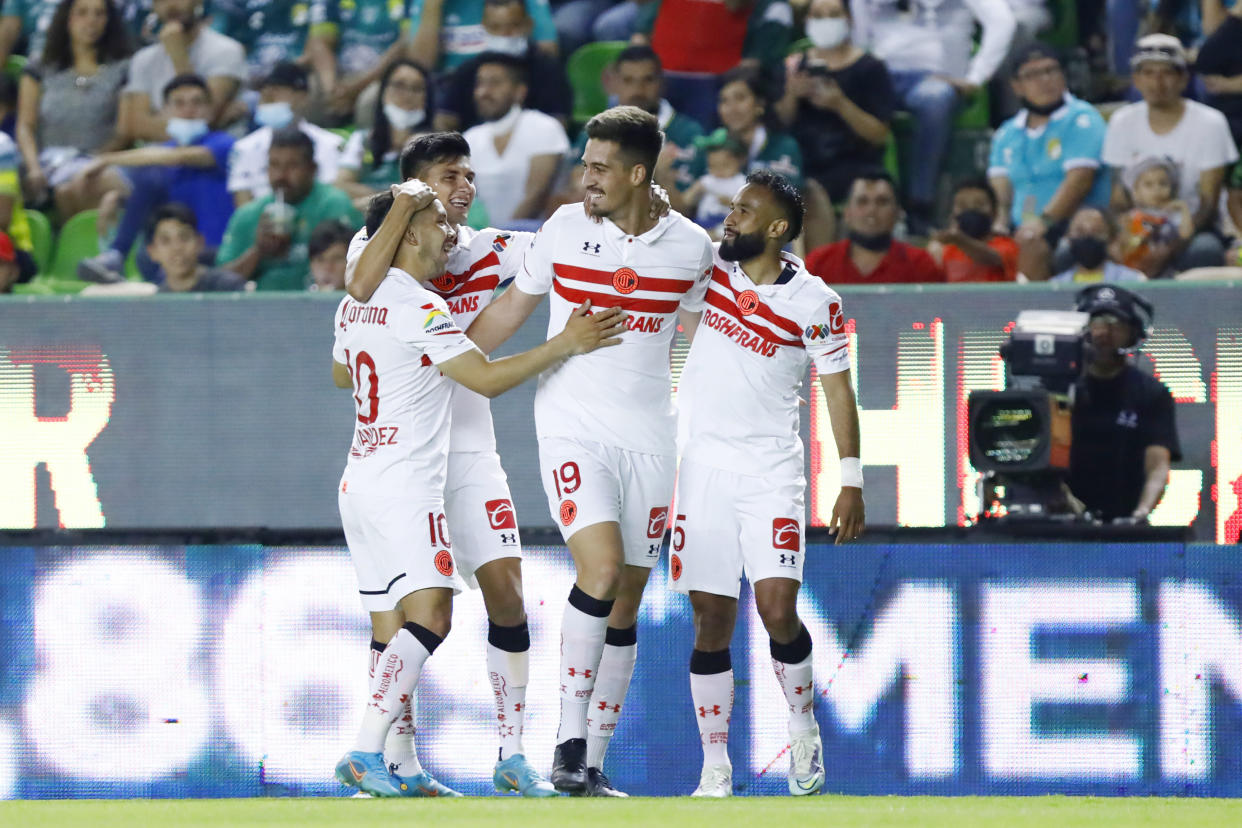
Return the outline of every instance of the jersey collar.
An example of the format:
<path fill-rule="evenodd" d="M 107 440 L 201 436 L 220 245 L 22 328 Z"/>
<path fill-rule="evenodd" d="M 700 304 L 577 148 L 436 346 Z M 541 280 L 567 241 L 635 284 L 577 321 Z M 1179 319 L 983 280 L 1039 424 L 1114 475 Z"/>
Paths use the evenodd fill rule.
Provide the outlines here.
<path fill-rule="evenodd" d="M 653 228 L 642 234 L 632 238 L 649 246 L 653 244 L 674 224 L 674 213 L 670 211 L 670 213 L 660 218 Z M 609 218 L 604 218 L 602 224 L 605 237 L 613 241 L 621 241 L 631 236 L 623 230 Z"/>

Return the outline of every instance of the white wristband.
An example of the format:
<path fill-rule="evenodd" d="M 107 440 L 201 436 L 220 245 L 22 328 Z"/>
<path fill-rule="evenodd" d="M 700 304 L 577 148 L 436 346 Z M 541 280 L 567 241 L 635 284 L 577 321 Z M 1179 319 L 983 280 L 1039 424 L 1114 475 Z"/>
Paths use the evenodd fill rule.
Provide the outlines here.
<path fill-rule="evenodd" d="M 863 476 L 860 458 L 854 457 L 845 457 L 840 459 L 840 470 L 841 486 L 847 486 L 861 488 L 863 487 Z"/>

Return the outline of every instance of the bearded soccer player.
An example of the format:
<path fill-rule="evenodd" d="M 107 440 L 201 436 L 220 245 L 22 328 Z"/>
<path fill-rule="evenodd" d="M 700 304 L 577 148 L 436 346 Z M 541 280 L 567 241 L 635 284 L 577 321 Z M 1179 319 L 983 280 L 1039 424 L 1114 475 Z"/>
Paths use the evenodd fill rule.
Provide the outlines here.
<path fill-rule="evenodd" d="M 575 308 L 563 335 L 523 354 L 490 362 L 451 319 L 446 302 L 421 284 L 441 276 L 458 237 L 443 207 L 426 186 L 407 183 L 396 193 L 376 196 L 368 212 L 368 226 L 373 232 L 391 209 L 408 216 L 385 278 L 366 305 L 344 298 L 336 313 L 333 376 L 338 387 L 353 388 L 357 422 L 338 497 L 343 526 L 357 574 L 364 607 L 370 612 L 373 632 L 370 695 L 356 744 L 336 766 L 338 780 L 375 796 L 452 795 L 419 768 L 385 764 L 384 745 L 413 694 L 423 665 L 449 632 L 453 592 L 459 591 L 445 513 L 445 484 L 449 461 L 452 380 L 486 397 L 496 396 L 568 357 L 618 342 L 624 327 L 622 310 L 613 309 L 589 316 L 589 302 Z"/>
<path fill-rule="evenodd" d="M 689 336 L 697 324 L 711 267 L 712 244 L 703 230 L 676 213 L 651 218 L 651 176 L 664 139 L 655 117 L 638 107 L 613 107 L 588 121 L 583 176 L 586 202 L 562 207 L 545 223 L 525 255 L 513 287 L 483 311 L 468 332 L 486 353 L 509 337 L 549 293 L 549 336 L 561 330 L 573 307 L 589 299 L 594 308 L 624 308 L 628 327 L 620 347 L 560 365 L 541 376 L 534 404 L 543 482 L 551 510 L 575 562 L 577 576 L 561 620 L 561 717 L 551 782 L 564 793 L 622 797 L 603 772 L 604 754 L 617 724 L 636 660 L 636 620 L 643 589 L 660 553 L 675 472 L 675 412 L 671 401 L 669 353 L 679 317 Z"/>
<path fill-rule="evenodd" d="M 842 486 L 829 523 L 838 544 L 858 537 L 864 528 L 858 412 L 850 380 L 848 342 L 840 297 L 782 248 L 799 236 L 805 210 L 796 189 L 784 177 L 767 170 L 753 172 L 733 199 L 716 256 L 704 314 L 679 383 L 679 399 L 686 428 L 676 496 L 670 568 L 673 588 L 690 596 L 694 614 L 695 646 L 690 662 L 690 685 L 705 761 L 696 796 L 725 797 L 733 792 L 727 741 L 734 687 L 729 648 L 736 619 L 740 580 L 744 573 L 751 583 L 758 612 L 768 634 L 774 671 L 789 705 L 790 763 L 788 790 L 795 795 L 818 793 L 824 783 L 821 742 L 813 711 L 812 641 L 795 608 L 804 562 L 804 454 L 799 432 L 799 392 L 810 363 L 818 372 L 842 466 Z"/>

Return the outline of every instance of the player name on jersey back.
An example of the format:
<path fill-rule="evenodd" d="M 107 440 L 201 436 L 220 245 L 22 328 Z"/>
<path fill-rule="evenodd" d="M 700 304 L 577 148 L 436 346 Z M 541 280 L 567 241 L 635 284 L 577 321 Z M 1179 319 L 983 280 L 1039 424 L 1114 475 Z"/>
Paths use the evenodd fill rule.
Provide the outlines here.
<path fill-rule="evenodd" d="M 848 339 L 840 297 L 818 278 L 807 272 L 798 258 L 784 253 L 785 271 L 775 284 L 755 285 L 736 263 L 715 258 L 703 316 L 681 376 L 679 393 L 682 421 L 683 456 L 710 466 L 741 474 L 802 476 L 803 447 L 799 434 L 799 393 L 810 362 L 824 375 L 849 369 Z"/>
<path fill-rule="evenodd" d="M 445 274 L 422 285 L 445 300 L 447 307 L 458 327 L 464 331 L 491 301 L 497 287 L 511 279 L 521 265 L 522 255 L 534 234 L 521 232 L 492 230 L 476 231 L 463 225 L 458 228 L 458 242 L 450 254 Z M 450 451 L 495 451 L 496 445 L 489 401 L 484 397 L 454 382 L 451 387 L 452 396 L 450 438 Z M 351 242 L 347 259 L 347 272 L 351 278 L 356 262 L 368 240 L 365 228 L 356 234 Z"/>
<path fill-rule="evenodd" d="M 595 311 L 620 306 L 628 314 L 621 344 L 569 359 L 541 375 L 535 401 L 536 428 L 540 437 L 559 436 L 593 441 L 641 452 L 669 455 L 675 452 L 675 413 L 671 399 L 669 357 L 679 307 L 695 313 L 701 309 L 711 269 L 711 244 L 706 232 L 675 212 L 668 215 L 642 236 L 630 236 L 609 220 L 598 223 L 585 216 L 581 203 L 562 207 L 547 221 L 527 250 L 514 284 L 526 294 L 549 294 L 549 338 L 562 331 L 572 311 L 587 299 Z"/>
<path fill-rule="evenodd" d="M 452 384 L 435 366 L 474 348 L 450 316 L 445 301 L 394 267 L 366 305 L 347 297 L 341 301 L 335 316 L 334 361 L 347 365 L 353 385 L 356 427 L 340 487 L 345 491 L 420 492 L 443 492 L 446 474 Z"/>

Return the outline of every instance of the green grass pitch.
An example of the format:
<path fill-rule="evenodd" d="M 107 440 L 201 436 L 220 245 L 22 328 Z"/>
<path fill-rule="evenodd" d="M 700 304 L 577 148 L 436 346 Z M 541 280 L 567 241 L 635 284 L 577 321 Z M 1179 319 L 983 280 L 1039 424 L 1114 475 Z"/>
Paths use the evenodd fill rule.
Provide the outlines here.
<path fill-rule="evenodd" d="M 288 799 L 53 801 L 0 803 L 0 826 L 88 826 L 95 828 L 146 826 L 295 826 L 301 828 L 324 826 L 453 826 L 457 828 L 516 828 L 575 825 L 603 828 L 655 828 L 693 826 L 762 828 L 823 825 L 838 828 L 970 828 L 986 825 L 1007 828 L 1123 828 L 1148 825 L 1163 828 L 1201 828 L 1242 824 L 1242 801 L 1199 799 L 1061 797 L 860 797 L 824 796 L 796 800 L 776 797 L 702 801 L 685 798 L 632 798 L 626 801 L 584 800 L 528 801 L 512 798 L 474 798 L 447 800 Z"/>

